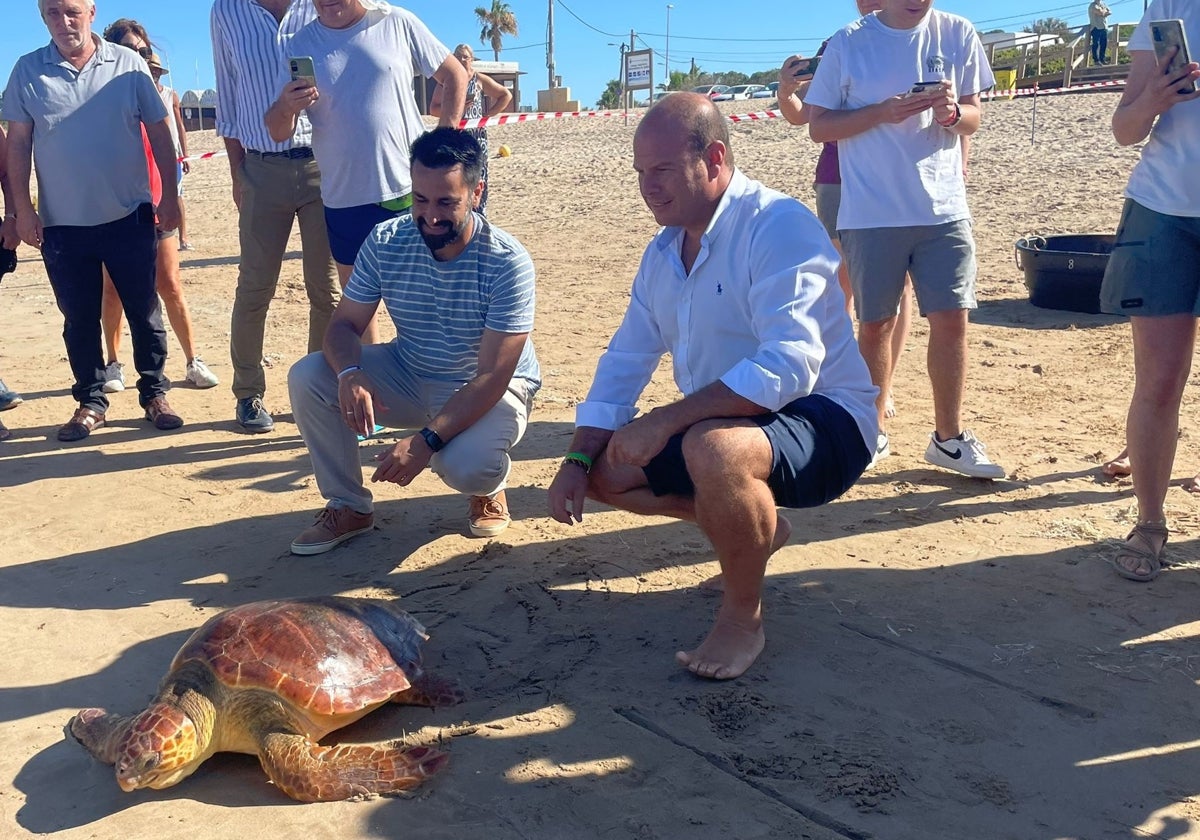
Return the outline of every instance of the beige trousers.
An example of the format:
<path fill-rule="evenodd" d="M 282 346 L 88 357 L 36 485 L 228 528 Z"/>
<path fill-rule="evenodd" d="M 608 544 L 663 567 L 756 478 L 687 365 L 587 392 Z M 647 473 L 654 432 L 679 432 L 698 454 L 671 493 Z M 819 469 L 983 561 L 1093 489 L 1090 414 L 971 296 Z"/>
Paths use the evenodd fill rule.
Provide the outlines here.
<path fill-rule="evenodd" d="M 294 159 L 283 157 L 264 157 L 248 151 L 241 170 L 242 190 L 239 224 L 241 259 L 231 320 L 230 349 L 233 371 L 232 391 L 238 399 L 265 394 L 266 378 L 262 363 L 266 317 L 275 293 L 293 222 L 298 217 L 302 244 L 303 277 L 309 304 L 308 352 L 319 351 L 332 313 L 340 297 L 340 286 L 330 249 L 320 192 L 320 173 L 314 158 Z"/>

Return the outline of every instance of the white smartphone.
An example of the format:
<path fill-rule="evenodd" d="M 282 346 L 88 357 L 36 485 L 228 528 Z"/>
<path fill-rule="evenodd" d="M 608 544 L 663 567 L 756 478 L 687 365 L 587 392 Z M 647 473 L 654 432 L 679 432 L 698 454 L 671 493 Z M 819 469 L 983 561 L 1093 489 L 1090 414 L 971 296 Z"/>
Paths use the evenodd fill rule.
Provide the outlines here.
<path fill-rule="evenodd" d="M 1191 62 L 1183 21 L 1178 19 L 1150 21 L 1151 33 L 1157 61 L 1160 67 L 1167 64 L 1172 75 L 1181 76 L 1185 74 L 1187 65 Z M 1190 80 L 1176 91 L 1181 94 L 1191 93 L 1197 90 L 1195 80 Z M 1172 49 L 1178 48 L 1172 57 Z"/>
<path fill-rule="evenodd" d="M 306 81 L 310 87 L 316 87 L 314 63 L 312 57 L 302 56 L 289 58 L 289 68 L 292 81 Z"/>

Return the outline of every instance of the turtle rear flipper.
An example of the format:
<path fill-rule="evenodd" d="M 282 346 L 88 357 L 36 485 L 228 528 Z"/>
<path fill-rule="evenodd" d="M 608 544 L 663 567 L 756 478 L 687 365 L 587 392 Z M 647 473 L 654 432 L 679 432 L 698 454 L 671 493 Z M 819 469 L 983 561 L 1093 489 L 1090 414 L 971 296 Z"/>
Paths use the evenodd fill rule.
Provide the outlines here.
<path fill-rule="evenodd" d="M 409 688 L 396 694 L 391 698 L 391 702 L 404 705 L 425 706 L 433 708 L 452 706 L 462 702 L 465 694 L 456 681 L 425 673 L 418 677 Z"/>
<path fill-rule="evenodd" d="M 385 745 L 345 745 L 321 746 L 300 735 L 275 733 L 263 737 L 260 761 L 271 781 L 291 798 L 301 801 L 335 801 L 368 796 L 392 794 L 414 788 L 444 767 L 450 755 L 427 747 L 398 748 Z"/>

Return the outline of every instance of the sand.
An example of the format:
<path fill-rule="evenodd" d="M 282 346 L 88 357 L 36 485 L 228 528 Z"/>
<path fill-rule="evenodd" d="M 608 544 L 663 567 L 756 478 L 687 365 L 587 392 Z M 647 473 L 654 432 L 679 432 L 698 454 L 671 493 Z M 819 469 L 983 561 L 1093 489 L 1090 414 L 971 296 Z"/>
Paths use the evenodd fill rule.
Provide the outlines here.
<path fill-rule="evenodd" d="M 426 473 L 409 488 L 377 491 L 378 530 L 322 557 L 290 557 L 287 544 L 322 504 L 286 398 L 285 373 L 305 347 L 306 311 L 295 237 L 267 328 L 268 406 L 278 421 L 273 434 L 246 437 L 235 430 L 226 345 L 237 264 L 236 220 L 224 158 L 197 162 L 187 186 L 193 252 L 184 254 L 183 275 L 202 354 L 224 382 L 209 392 L 183 386 L 183 362 L 171 337 L 172 402 L 188 422 L 179 433 L 158 433 L 142 420 L 133 391 L 113 396 L 108 425 L 82 444 L 59 445 L 53 433 L 73 412 L 59 316 L 42 265 L 30 248 L 0 289 L 0 373 L 27 401 L 2 417 L 17 433 L 0 447 L 0 647 L 7 652 L 0 687 L 0 836 L 82 838 L 669 838 L 1127 838 L 1200 836 L 1194 754 L 1197 743 L 1196 567 L 1171 570 L 1150 586 L 1117 579 L 1105 561 L 1135 515 L 1129 480 L 1104 481 L 1096 465 L 1120 448 L 1133 368 L 1128 325 L 1119 319 L 1032 308 L 1013 260 L 1013 241 L 1026 234 L 1114 230 L 1136 149 L 1117 148 L 1108 129 L 1115 93 L 1043 98 L 1033 145 L 1029 99 L 990 105 L 969 182 L 979 248 L 979 308 L 972 316 L 966 419 L 1011 477 L 989 484 L 926 467 L 921 458 L 932 422 L 923 322 L 915 328 L 898 372 L 891 456 L 832 506 L 788 513 L 795 536 L 771 561 L 766 589 L 767 651 L 742 679 L 717 685 L 677 668 L 672 653 L 703 638 L 717 603 L 694 587 L 717 567 L 694 527 L 593 507 L 573 530 L 547 519 L 545 496 L 597 358 L 621 316 L 640 254 L 655 226 L 636 193 L 628 127 L 619 119 L 585 119 L 492 129 L 493 148 L 508 143 L 514 156 L 492 161 L 491 218 L 526 244 L 540 275 L 536 340 L 546 383 L 515 461 L 509 498 L 516 522 L 498 539 L 465 536 L 465 502 Z M 61 733 L 78 707 L 140 708 L 186 634 L 220 609 L 252 600 L 320 593 L 396 596 L 429 627 L 428 666 L 461 681 L 468 699 L 453 709 L 387 708 L 342 734 L 343 740 L 441 741 L 453 756 L 446 772 L 409 797 L 299 807 L 268 784 L 253 757 L 219 756 L 174 789 L 122 794 L 111 774 Z M 811 203 L 816 148 L 804 133 L 778 120 L 734 127 L 736 159 L 748 174 Z M 1168 494 L 1173 558 L 1197 561 L 1198 507 L 1176 482 Z M 1177 479 L 1200 466 L 1196 433 L 1183 429 Z M 665 366 L 645 393 L 644 408 L 671 401 L 674 390 Z M 193 151 L 220 149 L 212 132 L 192 136 Z"/>

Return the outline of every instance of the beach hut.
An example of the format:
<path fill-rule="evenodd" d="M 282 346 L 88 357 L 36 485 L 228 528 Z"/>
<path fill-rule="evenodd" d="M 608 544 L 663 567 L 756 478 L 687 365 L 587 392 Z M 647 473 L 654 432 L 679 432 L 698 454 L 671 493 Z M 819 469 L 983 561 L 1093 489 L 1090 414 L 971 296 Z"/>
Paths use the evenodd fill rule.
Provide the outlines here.
<path fill-rule="evenodd" d="M 193 89 L 183 92 L 180 96 L 180 102 L 185 128 L 189 131 L 211 129 L 215 127 L 216 111 L 216 91 L 212 89 L 202 90 Z"/>

